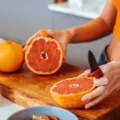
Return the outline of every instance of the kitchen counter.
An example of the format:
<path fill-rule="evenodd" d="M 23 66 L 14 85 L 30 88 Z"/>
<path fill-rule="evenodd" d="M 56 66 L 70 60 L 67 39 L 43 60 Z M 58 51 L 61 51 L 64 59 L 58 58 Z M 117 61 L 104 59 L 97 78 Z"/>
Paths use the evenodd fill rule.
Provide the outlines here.
<path fill-rule="evenodd" d="M 81 17 L 89 18 L 90 19 L 94 19 L 98 17 L 98 15 L 99 17 L 103 9 L 104 5 L 100 5 L 100 6 L 93 9 L 90 9 L 90 6 L 83 5 L 82 8 L 79 8 L 75 9 L 74 7 L 70 7 L 68 2 L 62 2 L 64 3 L 55 4 L 57 3 L 50 4 L 48 5 L 48 9 L 52 11 L 63 13 L 65 14 L 69 14 Z"/>
<path fill-rule="evenodd" d="M 24 108 L 16 104 L 15 104 L 12 102 L 1 96 L 0 97 L 0 119 L 3 120 L 7 120 L 8 117 L 14 113 L 20 110 L 24 109 Z"/>

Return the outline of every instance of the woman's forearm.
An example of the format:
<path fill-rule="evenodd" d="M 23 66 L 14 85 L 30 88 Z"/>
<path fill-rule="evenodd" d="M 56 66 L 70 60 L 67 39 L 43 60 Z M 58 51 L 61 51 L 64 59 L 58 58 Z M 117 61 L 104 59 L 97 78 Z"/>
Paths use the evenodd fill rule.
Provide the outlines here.
<path fill-rule="evenodd" d="M 104 21 L 101 17 L 100 17 L 96 19 L 86 23 L 80 26 L 72 28 L 66 31 L 71 35 L 71 40 L 70 38 L 69 43 L 77 43 L 86 42 L 90 42 L 105 36 L 110 34 L 112 32 Z"/>
<path fill-rule="evenodd" d="M 114 37 L 110 44 L 106 50 L 107 58 L 108 56 L 109 61 L 115 61 L 113 60 L 120 61 L 120 40 L 116 40 Z"/>

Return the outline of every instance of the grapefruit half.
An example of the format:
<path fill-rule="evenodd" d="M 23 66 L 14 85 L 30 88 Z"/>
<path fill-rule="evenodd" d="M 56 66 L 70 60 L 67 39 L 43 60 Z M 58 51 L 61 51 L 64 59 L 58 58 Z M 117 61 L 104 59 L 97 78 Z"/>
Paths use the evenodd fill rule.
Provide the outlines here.
<path fill-rule="evenodd" d="M 44 36 L 41 36 L 34 38 L 31 43 L 27 46 L 25 53 L 25 60 L 26 64 L 31 71 L 37 74 L 43 75 L 47 75 L 52 74 L 58 71 L 62 64 L 63 58 L 63 53 L 60 45 L 57 41 L 57 40 L 54 39 L 49 37 Z"/>
<path fill-rule="evenodd" d="M 83 107 L 86 103 L 87 105 L 88 101 L 86 102 L 82 102 L 81 98 L 86 94 L 92 91 L 95 87 L 93 84 L 93 79 L 95 78 L 91 77 L 75 77 L 73 78 L 69 78 L 58 82 L 51 87 L 50 92 L 53 98 L 61 107 L 68 108 L 78 108 Z"/>

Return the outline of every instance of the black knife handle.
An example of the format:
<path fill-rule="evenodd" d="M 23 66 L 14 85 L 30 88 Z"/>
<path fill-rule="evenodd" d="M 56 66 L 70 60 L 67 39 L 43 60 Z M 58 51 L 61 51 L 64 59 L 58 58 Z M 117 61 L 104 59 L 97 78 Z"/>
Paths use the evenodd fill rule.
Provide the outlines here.
<path fill-rule="evenodd" d="M 91 73 L 90 72 L 90 77 L 96 77 L 94 78 L 98 79 L 104 76 L 104 75 L 101 69 L 98 67 L 99 68 L 95 71 Z"/>

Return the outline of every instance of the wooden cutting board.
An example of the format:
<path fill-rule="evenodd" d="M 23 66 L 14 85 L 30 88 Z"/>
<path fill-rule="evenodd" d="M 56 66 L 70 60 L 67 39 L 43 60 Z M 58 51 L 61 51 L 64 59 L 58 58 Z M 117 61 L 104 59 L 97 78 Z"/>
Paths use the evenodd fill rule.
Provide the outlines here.
<path fill-rule="evenodd" d="M 60 70 L 55 74 L 53 75 L 47 76 L 43 76 L 37 75 L 28 70 L 25 66 L 19 71 L 15 73 L 10 74 L 0 73 L 0 91 L 2 95 L 12 101 L 25 107 L 39 106 L 43 105 L 47 105 L 58 106 L 54 100 L 52 98 L 49 92 L 50 87 L 56 82 L 58 82 L 58 81 L 66 78 L 78 76 L 83 70 L 77 67 L 64 63 Z M 75 109 L 68 109 L 77 115 L 80 119 L 81 120 L 120 120 L 120 91 L 118 92 L 113 94 L 108 98 L 96 106 L 91 109 L 87 110 L 83 109 L 85 108 Z"/>

